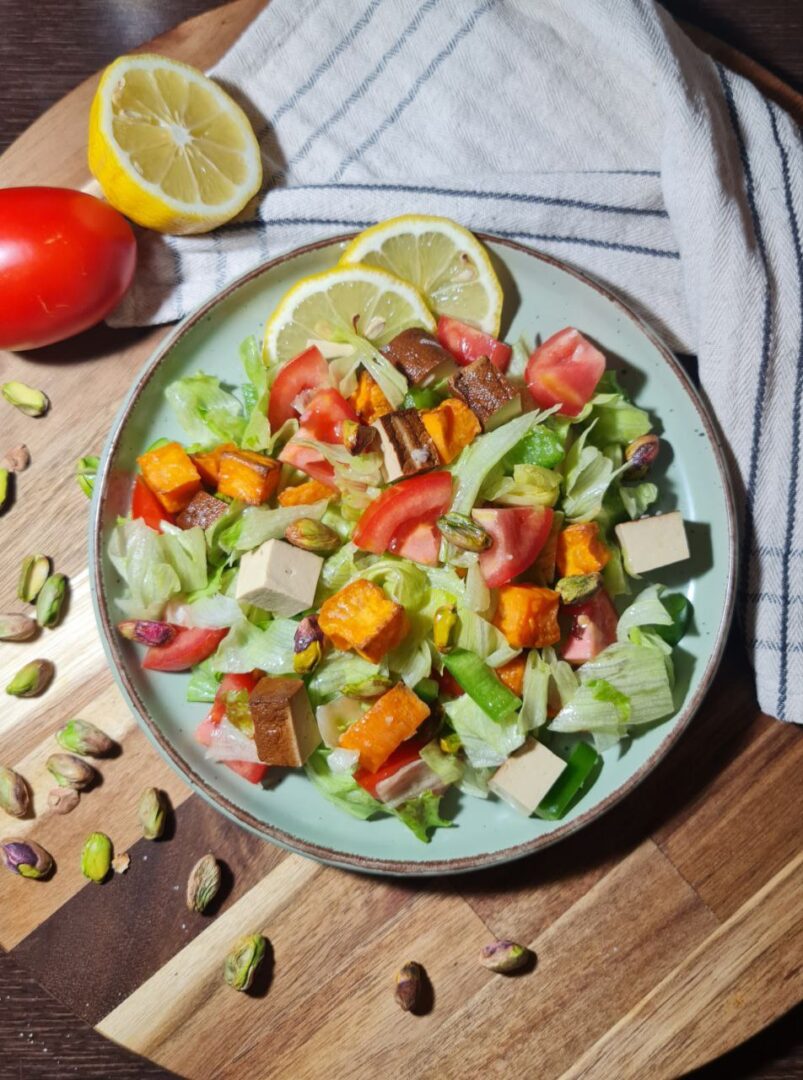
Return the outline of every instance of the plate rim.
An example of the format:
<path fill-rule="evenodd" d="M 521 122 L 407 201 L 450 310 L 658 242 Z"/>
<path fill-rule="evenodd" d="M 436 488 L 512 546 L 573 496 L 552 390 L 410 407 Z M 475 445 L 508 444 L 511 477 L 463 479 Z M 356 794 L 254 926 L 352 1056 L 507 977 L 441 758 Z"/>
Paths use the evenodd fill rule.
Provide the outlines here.
<path fill-rule="evenodd" d="M 647 760 L 619 787 L 599 803 L 560 828 L 524 842 L 489 853 L 420 862 L 375 857 L 337 851 L 293 835 L 253 816 L 196 773 L 154 721 L 129 677 L 110 615 L 102 577 L 102 519 L 108 493 L 109 467 L 132 409 L 171 348 L 213 309 L 257 277 L 295 258 L 351 240 L 357 232 L 345 233 L 308 243 L 253 266 L 183 318 L 156 346 L 143 365 L 117 411 L 102 451 L 88 523 L 89 581 L 95 621 L 112 674 L 136 720 L 156 748 L 194 792 L 239 825 L 289 851 L 335 867 L 388 876 L 421 877 L 463 873 L 512 862 L 552 846 L 600 818 L 634 791 L 669 753 L 692 720 L 710 688 L 722 658 L 735 607 L 738 548 L 737 520 L 733 484 L 718 426 L 690 378 L 652 327 L 617 295 L 588 274 L 527 245 L 483 231 L 473 233 L 482 241 L 513 249 L 568 274 L 596 291 L 634 325 L 652 344 L 675 375 L 697 413 L 712 448 L 725 500 L 728 536 L 728 560 L 726 592 L 712 650 L 695 691 L 675 718 L 674 726 Z"/>

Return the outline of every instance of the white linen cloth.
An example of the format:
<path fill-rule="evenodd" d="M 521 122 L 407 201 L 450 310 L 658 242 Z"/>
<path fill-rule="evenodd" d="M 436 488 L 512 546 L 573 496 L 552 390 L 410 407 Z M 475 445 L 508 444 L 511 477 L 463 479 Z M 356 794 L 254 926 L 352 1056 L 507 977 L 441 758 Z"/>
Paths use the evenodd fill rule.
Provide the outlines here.
<path fill-rule="evenodd" d="M 764 711 L 803 723 L 803 489 L 801 481 L 803 149 L 799 130 L 782 110 L 698 50 L 663 9 L 649 0 L 273 0 L 211 73 L 246 105 L 261 141 L 267 183 L 254 214 L 205 237 L 174 239 L 142 234 L 137 281 L 113 319 L 117 325 L 156 323 L 181 317 L 250 266 L 297 245 L 408 211 L 448 215 L 467 225 L 521 240 L 589 272 L 616 290 L 651 322 L 676 350 L 698 354 L 701 385 L 729 445 L 742 514 L 741 613 Z"/>

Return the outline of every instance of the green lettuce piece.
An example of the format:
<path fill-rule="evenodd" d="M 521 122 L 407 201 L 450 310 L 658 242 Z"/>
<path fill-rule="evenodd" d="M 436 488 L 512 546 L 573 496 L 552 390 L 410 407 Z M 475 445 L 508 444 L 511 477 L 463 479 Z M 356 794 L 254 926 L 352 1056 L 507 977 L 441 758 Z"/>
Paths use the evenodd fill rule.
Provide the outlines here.
<path fill-rule="evenodd" d="M 545 662 L 536 649 L 532 649 L 528 654 L 525 665 L 522 698 L 522 707 L 519 714 L 520 726 L 524 731 L 536 730 L 546 723 L 549 685 L 551 673 L 549 665 Z"/>
<path fill-rule="evenodd" d="M 453 754 L 447 754 L 442 751 L 436 740 L 432 740 L 420 750 L 420 756 L 433 772 L 437 774 L 445 785 L 457 784 L 462 778 L 464 771 L 463 762 Z"/>
<path fill-rule="evenodd" d="M 313 752 L 304 767 L 307 776 L 322 796 L 335 806 L 354 817 L 365 820 L 376 813 L 386 812 L 386 808 L 359 785 L 349 773 L 332 773 L 328 765 L 329 749 L 322 746 Z"/>
<path fill-rule="evenodd" d="M 409 611 L 418 610 L 427 602 L 429 591 L 429 583 L 427 575 L 419 565 L 409 560 L 388 555 L 369 565 L 359 569 L 356 577 L 363 578 L 381 586 L 390 597 Z"/>
<path fill-rule="evenodd" d="M 602 570 L 603 584 L 610 597 L 629 594 L 631 590 L 624 568 L 621 551 L 617 543 L 608 538 L 607 543 L 610 553 L 610 559 Z"/>
<path fill-rule="evenodd" d="M 432 655 L 428 639 L 422 634 L 410 633 L 401 644 L 389 653 L 386 659 L 389 670 L 400 677 L 408 687 L 413 688 L 424 679 L 428 678 L 432 669 Z"/>
<path fill-rule="evenodd" d="M 658 499 L 659 491 L 656 485 L 650 482 L 643 482 L 635 485 L 620 485 L 619 494 L 623 505 L 630 519 L 634 520 L 646 513 L 647 509 Z"/>
<path fill-rule="evenodd" d="M 587 442 L 595 424 L 595 420 L 591 426 L 585 429 L 571 446 L 563 464 L 564 488 L 564 499 L 562 507 L 569 522 L 591 521 L 601 513 L 605 494 L 618 472 L 610 458 L 596 447 Z"/>
<path fill-rule="evenodd" d="M 293 639 L 298 625 L 294 620 L 279 618 L 271 620 L 263 630 L 244 617 L 232 626 L 227 636 L 223 639 L 209 662 L 211 671 L 218 673 L 245 673 L 258 668 L 272 675 L 293 674 Z"/>
<path fill-rule="evenodd" d="M 560 491 L 561 479 L 559 474 L 548 468 L 532 464 L 516 464 L 513 468 L 513 476 L 496 476 L 483 486 L 481 493 L 483 499 L 506 506 L 525 506 L 539 505 L 551 507 L 557 502 Z"/>
<path fill-rule="evenodd" d="M 292 506 L 272 508 L 262 507 L 249 507 L 242 513 L 242 521 L 232 549 L 241 552 L 252 550 L 270 539 L 279 539 L 283 537 L 287 526 L 301 518 L 322 519 L 329 501 L 324 499 L 316 503 L 304 506 Z M 225 532 L 220 540 L 220 544 L 227 544 L 230 540 Z"/>
<path fill-rule="evenodd" d="M 241 447 L 258 452 L 264 450 L 269 446 L 271 433 L 267 413 L 269 400 L 268 373 L 262 360 L 261 351 L 254 336 L 249 336 L 240 344 L 240 357 L 248 380 L 242 390 L 247 417 L 247 421 L 242 435 Z"/>
<path fill-rule="evenodd" d="M 426 791 L 415 798 L 405 802 L 391 811 L 401 822 L 407 826 L 420 841 L 426 843 L 430 841 L 429 831 L 441 827 L 451 827 L 454 823 L 440 816 L 440 810 L 441 796 L 431 791 Z"/>
<path fill-rule="evenodd" d="M 333 651 L 326 655 L 309 680 L 308 687 L 310 693 L 319 701 L 340 693 L 343 687 L 360 683 L 377 675 L 383 674 L 387 671 L 380 666 L 351 653 Z"/>
<path fill-rule="evenodd" d="M 575 671 L 569 663 L 560 659 L 552 646 L 542 649 L 542 658 L 549 668 L 551 677 L 550 690 L 554 689 L 553 699 L 555 704 L 561 708 L 571 701 L 578 687 L 578 679 Z"/>
<path fill-rule="evenodd" d="M 239 445 L 246 425 L 241 403 L 230 393 L 223 389 L 218 378 L 200 372 L 182 378 L 171 384 L 164 393 L 182 427 L 192 441 L 205 445 L 215 442 L 233 442 Z"/>
<path fill-rule="evenodd" d="M 235 547 L 242 530 L 245 504 L 236 501 L 231 503 L 226 511 L 211 525 L 205 530 L 208 558 L 212 565 L 226 563 Z"/>
<path fill-rule="evenodd" d="M 477 654 L 490 667 L 495 668 L 501 666 L 519 654 L 520 650 L 512 648 L 500 630 L 487 620 L 465 606 L 458 604 L 457 611 L 459 623 L 458 627 L 457 646 Z"/>
<path fill-rule="evenodd" d="M 608 702 L 613 705 L 621 724 L 625 725 L 629 722 L 631 714 L 630 701 L 628 697 L 605 679 L 593 679 L 584 685 L 592 692 L 593 699 L 600 702 Z"/>
<path fill-rule="evenodd" d="M 629 641 L 631 630 L 635 627 L 647 627 L 670 626 L 673 622 L 672 617 L 660 600 L 665 587 L 656 583 L 645 588 L 622 613 L 617 624 L 617 640 L 622 641 Z"/>
<path fill-rule="evenodd" d="M 112 533 L 108 548 L 110 560 L 127 587 L 126 595 L 115 603 L 129 619 L 160 619 L 168 600 L 181 593 L 191 593 L 205 588 L 207 583 L 206 545 L 203 530 L 198 527 L 183 531 L 164 522 L 162 535 L 151 529 L 140 520 L 120 520 Z"/>
<path fill-rule="evenodd" d="M 322 568 L 318 589 L 326 594 L 331 594 L 337 591 L 358 575 L 357 558 L 362 554 L 352 542 L 348 542 L 336 552 L 326 559 Z M 316 606 L 320 606 L 320 601 L 316 595 Z"/>
<path fill-rule="evenodd" d="M 523 744 L 525 736 L 520 729 L 516 713 L 502 723 L 490 719 L 468 695 L 464 695 L 444 704 L 444 709 L 455 731 L 459 735 L 469 762 L 476 768 L 498 766 L 504 763 L 508 756 Z"/>
<path fill-rule="evenodd" d="M 490 794 L 488 783 L 493 774 L 496 770 L 495 767 L 475 767 L 466 760 L 463 764 L 463 775 L 457 786 L 461 793 L 477 798 L 487 799 Z"/>
<path fill-rule="evenodd" d="M 589 440 L 599 447 L 614 443 L 623 446 L 650 431 L 651 423 L 647 412 L 631 404 L 622 394 L 609 395 L 599 395 L 596 405 L 592 401 L 591 418 L 596 421 L 594 430 Z"/>
<path fill-rule="evenodd" d="M 212 671 L 209 660 L 205 660 L 193 669 L 188 683 L 186 697 L 188 702 L 197 702 L 210 703 L 214 702 L 219 685 L 219 676 Z"/>
<path fill-rule="evenodd" d="M 524 464 L 540 466 L 551 470 L 562 461 L 565 455 L 563 440 L 553 431 L 545 425 L 537 425 L 503 458 L 502 463 L 505 471 L 512 471 L 515 465 Z"/>

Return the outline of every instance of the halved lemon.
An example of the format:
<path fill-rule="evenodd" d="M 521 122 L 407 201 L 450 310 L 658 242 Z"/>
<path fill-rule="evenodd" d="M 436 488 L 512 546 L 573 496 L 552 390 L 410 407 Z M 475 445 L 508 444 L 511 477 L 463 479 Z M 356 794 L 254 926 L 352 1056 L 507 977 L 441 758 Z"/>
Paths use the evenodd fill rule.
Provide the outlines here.
<path fill-rule="evenodd" d="M 448 218 L 423 215 L 403 215 L 380 223 L 359 234 L 347 247 L 340 260 L 340 264 L 362 264 L 386 270 L 414 285 L 425 298 L 430 308 L 439 315 L 448 315 L 475 326 L 494 337 L 499 335 L 503 296 L 502 289 L 485 248 L 472 233 Z"/>
<path fill-rule="evenodd" d="M 262 185 L 262 169 L 258 143 L 246 114 L 222 88 L 193 67 L 155 54 L 138 54 L 119 58 L 104 71 L 92 104 L 89 125 L 88 160 L 91 171 L 100 184 L 108 202 L 140 225 L 165 233 L 184 234 L 207 232 L 237 215 Z"/>

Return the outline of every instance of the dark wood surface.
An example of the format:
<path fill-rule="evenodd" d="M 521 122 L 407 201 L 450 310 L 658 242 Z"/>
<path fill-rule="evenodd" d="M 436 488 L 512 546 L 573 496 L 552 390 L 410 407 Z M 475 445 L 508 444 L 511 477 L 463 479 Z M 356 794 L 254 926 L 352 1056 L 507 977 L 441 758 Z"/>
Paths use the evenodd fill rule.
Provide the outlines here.
<path fill-rule="evenodd" d="M 75 0 L 67 7 L 59 0 L 40 0 L 35 4 L 12 0 L 0 0 L 0 151 L 10 144 L 36 117 L 82 79 L 120 53 L 187 18 L 215 6 L 207 0 Z M 45 991 L 9 957 L 0 955 L 0 1080 L 40 1080 L 73 1076 L 112 1079 L 165 1077 L 171 1075 L 103 1039 Z M 796 89 L 803 87 L 803 4 L 798 0 L 674 0 L 665 4 L 673 13 L 719 36 L 777 73 Z M 803 1076 L 803 1048 L 799 1039 L 803 1014 L 799 1008 L 735 1051 L 698 1073 L 701 1078 L 750 1077 L 778 1080 Z M 91 942 L 91 927 L 85 927 L 86 941 Z"/>

